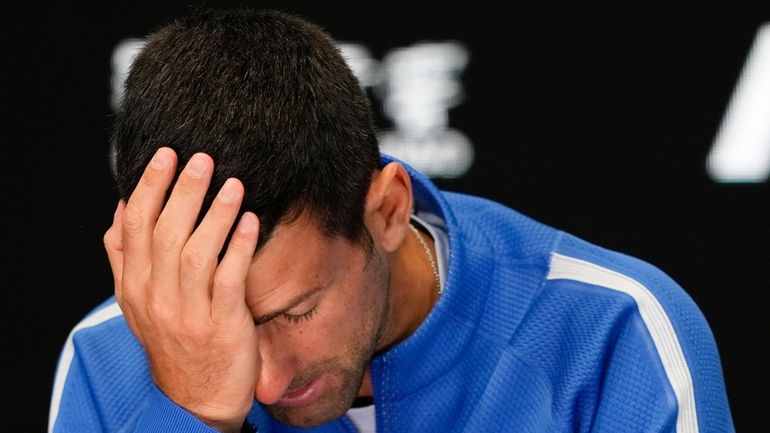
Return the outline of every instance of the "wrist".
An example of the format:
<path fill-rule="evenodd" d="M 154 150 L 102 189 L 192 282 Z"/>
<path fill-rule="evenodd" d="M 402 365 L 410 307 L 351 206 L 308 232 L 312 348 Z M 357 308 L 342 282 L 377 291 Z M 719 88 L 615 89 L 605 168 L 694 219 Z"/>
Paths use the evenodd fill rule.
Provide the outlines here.
<path fill-rule="evenodd" d="M 245 420 L 238 422 L 211 422 L 202 419 L 203 422 L 207 424 L 211 428 L 223 433 L 240 433 L 244 424 Z"/>
<path fill-rule="evenodd" d="M 247 412 L 240 412 L 236 415 L 226 416 L 211 416 L 211 412 L 202 413 L 197 411 L 190 411 L 194 416 L 213 429 L 223 433 L 240 433 L 245 422 Z"/>

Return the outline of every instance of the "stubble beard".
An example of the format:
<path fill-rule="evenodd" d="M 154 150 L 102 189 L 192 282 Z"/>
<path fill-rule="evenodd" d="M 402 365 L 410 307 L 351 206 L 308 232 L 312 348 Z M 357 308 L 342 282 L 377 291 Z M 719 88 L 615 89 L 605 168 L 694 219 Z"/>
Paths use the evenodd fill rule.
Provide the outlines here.
<path fill-rule="evenodd" d="M 324 362 L 320 372 L 308 375 L 307 380 L 303 378 L 304 384 L 321 374 L 326 374 L 327 387 L 323 395 L 319 396 L 317 400 L 306 406 L 294 408 L 275 405 L 263 406 L 266 411 L 275 419 L 289 426 L 305 428 L 315 427 L 330 421 L 344 414 L 350 407 L 362 382 L 367 364 L 366 362 L 358 362 L 350 368 L 345 368 L 336 363 L 331 367 L 328 362 Z"/>

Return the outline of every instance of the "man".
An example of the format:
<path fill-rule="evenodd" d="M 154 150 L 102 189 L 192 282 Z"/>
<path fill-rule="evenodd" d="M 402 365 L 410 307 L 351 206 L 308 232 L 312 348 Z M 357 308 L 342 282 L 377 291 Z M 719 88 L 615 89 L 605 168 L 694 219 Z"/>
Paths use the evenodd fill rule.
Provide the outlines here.
<path fill-rule="evenodd" d="M 50 429 L 57 432 L 294 431 L 296 427 L 330 431 L 600 431 L 732 431 L 717 352 L 708 327 L 692 301 L 664 274 L 643 262 L 602 249 L 535 222 L 497 204 L 481 199 L 438 191 L 427 179 L 400 163 L 379 157 L 367 99 L 328 36 L 307 22 L 275 12 L 204 12 L 153 33 L 131 69 L 115 131 L 120 202 L 104 240 L 115 280 L 115 298 L 102 305 L 74 329 L 61 356 L 51 407 Z"/>

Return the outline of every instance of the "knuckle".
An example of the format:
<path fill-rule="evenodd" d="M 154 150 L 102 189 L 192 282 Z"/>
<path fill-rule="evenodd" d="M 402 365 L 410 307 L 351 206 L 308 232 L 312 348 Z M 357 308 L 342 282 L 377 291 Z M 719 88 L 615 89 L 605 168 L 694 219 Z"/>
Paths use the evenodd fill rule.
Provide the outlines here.
<path fill-rule="evenodd" d="M 141 211 L 133 204 L 129 203 L 126 207 L 123 214 L 122 221 L 123 227 L 126 233 L 130 235 L 136 235 L 142 232 L 145 224 Z"/>
<path fill-rule="evenodd" d="M 253 249 L 247 239 L 235 232 L 232 238 L 227 247 L 227 252 L 238 256 L 242 256 L 251 255 Z"/>
<path fill-rule="evenodd" d="M 170 250 L 175 248 L 180 242 L 178 234 L 167 223 L 160 219 L 153 230 L 153 245 L 162 250 Z"/>
<path fill-rule="evenodd" d="M 196 318 L 186 315 L 181 320 L 181 326 L 184 333 L 190 337 L 194 339 L 207 339 L 210 334 L 210 328 L 206 324 L 206 323 Z"/>
<path fill-rule="evenodd" d="M 202 253 L 197 248 L 191 247 L 183 249 L 181 256 L 181 263 L 183 268 L 195 271 L 205 269 L 211 265 L 212 259 L 206 255 Z"/>
<path fill-rule="evenodd" d="M 120 233 L 118 233 L 114 227 L 109 228 L 103 236 L 103 242 L 105 249 L 110 250 L 122 250 L 122 242 Z"/>
<path fill-rule="evenodd" d="M 161 186 L 161 181 L 160 177 L 156 173 L 151 170 L 147 170 L 143 175 L 140 180 L 140 184 L 144 187 L 149 189 L 153 189 L 157 188 Z"/>
<path fill-rule="evenodd" d="M 114 236 L 112 228 L 111 228 L 107 230 L 103 236 L 103 243 L 106 249 L 115 249 L 115 243 Z"/>
<path fill-rule="evenodd" d="M 190 184 L 188 179 L 180 179 L 175 186 L 173 190 L 174 200 L 178 200 L 182 202 L 194 202 L 198 200 L 199 196 L 205 194 L 205 190 L 201 190 L 201 186 L 193 184 Z"/>
<path fill-rule="evenodd" d="M 156 299 L 151 299 L 146 303 L 147 316 L 153 323 L 166 324 L 172 323 L 175 317 L 175 311 L 167 304 Z"/>
<path fill-rule="evenodd" d="M 190 184 L 186 182 L 179 182 L 177 189 L 179 195 L 185 199 L 195 199 L 201 193 L 200 188 L 201 189 L 198 185 Z"/>
<path fill-rule="evenodd" d="M 213 284 L 215 288 L 227 291 L 231 291 L 240 288 L 243 282 L 237 280 L 228 275 L 224 275 L 221 273 L 217 273 L 214 277 Z"/>

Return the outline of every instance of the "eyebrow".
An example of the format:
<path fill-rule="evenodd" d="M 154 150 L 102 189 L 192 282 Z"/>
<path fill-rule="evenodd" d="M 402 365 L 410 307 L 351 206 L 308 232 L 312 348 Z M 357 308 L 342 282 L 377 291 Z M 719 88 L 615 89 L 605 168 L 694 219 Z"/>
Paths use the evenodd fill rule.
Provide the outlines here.
<path fill-rule="evenodd" d="M 300 304 L 316 294 L 326 289 L 326 286 L 319 286 L 299 296 L 293 300 L 286 306 L 273 312 L 259 316 L 254 319 L 254 323 L 258 326 L 268 322 Z"/>

